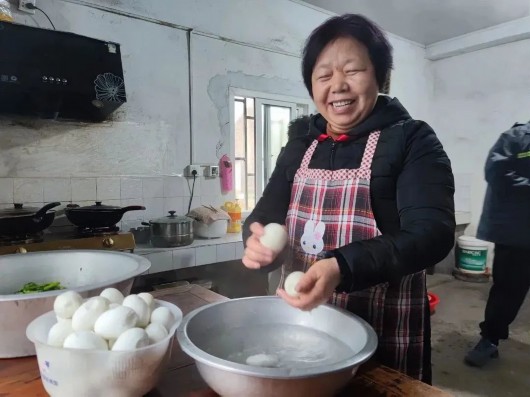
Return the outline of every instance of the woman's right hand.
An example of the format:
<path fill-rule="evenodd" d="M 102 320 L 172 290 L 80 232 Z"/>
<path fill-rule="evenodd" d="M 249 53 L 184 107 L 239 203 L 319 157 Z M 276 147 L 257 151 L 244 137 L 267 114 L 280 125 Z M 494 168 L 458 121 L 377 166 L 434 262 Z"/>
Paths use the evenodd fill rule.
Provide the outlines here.
<path fill-rule="evenodd" d="M 264 227 L 259 223 L 255 222 L 250 225 L 251 236 L 246 240 L 246 247 L 242 261 L 245 266 L 250 269 L 257 269 L 271 264 L 277 256 L 275 252 L 261 244 L 260 238 L 264 233 Z"/>

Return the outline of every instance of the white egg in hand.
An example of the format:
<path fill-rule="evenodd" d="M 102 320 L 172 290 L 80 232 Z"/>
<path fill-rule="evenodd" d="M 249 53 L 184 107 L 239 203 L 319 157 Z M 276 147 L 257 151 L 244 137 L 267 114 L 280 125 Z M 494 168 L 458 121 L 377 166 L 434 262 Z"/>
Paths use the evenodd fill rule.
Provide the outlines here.
<path fill-rule="evenodd" d="M 159 307 L 152 311 L 151 318 L 151 323 L 158 323 L 164 326 L 165 329 L 169 332 L 172 327 L 175 323 L 175 319 L 173 315 L 170 310 L 166 307 Z"/>
<path fill-rule="evenodd" d="M 305 273 L 300 271 L 297 271 L 290 273 L 285 280 L 284 285 L 284 289 L 288 295 L 292 296 L 293 297 L 297 297 L 300 295 L 299 294 L 296 290 L 296 286 L 297 286 L 300 280 L 304 275 Z"/>
<path fill-rule="evenodd" d="M 151 311 L 147 303 L 140 297 L 137 295 L 133 294 L 126 297 L 123 302 L 122 305 L 130 308 L 135 311 L 138 317 L 138 321 L 137 326 L 142 328 L 147 326 L 149 324 L 149 320 L 151 315 Z"/>
<path fill-rule="evenodd" d="M 288 240 L 288 236 L 284 226 L 276 223 L 268 223 L 264 228 L 264 234 L 260 238 L 261 244 L 272 250 L 276 253 L 281 252 L 285 246 Z"/>
<path fill-rule="evenodd" d="M 247 365 L 263 367 L 268 367 L 272 368 L 277 367 L 279 363 L 279 359 L 276 355 L 270 354 L 258 354 L 250 356 L 245 360 Z"/>
<path fill-rule="evenodd" d="M 49 330 L 47 342 L 49 345 L 57 347 L 63 347 L 65 339 L 74 332 L 72 326 L 71 320 L 63 319 L 52 326 L 50 330 Z"/>
<path fill-rule="evenodd" d="M 73 315 L 72 320 L 72 328 L 76 331 L 88 330 L 93 330 L 95 323 L 99 316 L 109 308 L 109 302 L 106 298 L 99 296 L 90 298 L 90 299 L 85 302 L 77 309 Z"/>
<path fill-rule="evenodd" d="M 97 350 L 108 350 L 108 346 L 106 341 L 98 335 L 91 331 L 78 331 L 71 334 L 65 339 L 63 347 L 66 348 L 78 349 Z"/>
<path fill-rule="evenodd" d="M 164 326 L 162 324 L 158 323 L 150 323 L 145 329 L 146 333 L 148 334 L 149 340 L 151 344 L 156 343 L 162 340 L 168 336 L 168 332 Z"/>
<path fill-rule="evenodd" d="M 124 332 L 129 329 L 136 327 L 138 321 L 138 317 L 134 310 L 125 306 L 119 306 L 103 313 L 98 317 L 95 323 L 94 328 L 95 333 L 106 339 L 116 339 Z"/>
<path fill-rule="evenodd" d="M 144 329 L 140 328 L 131 328 L 120 335 L 116 340 L 112 347 L 112 351 L 131 351 L 139 348 L 144 347 L 149 345 L 149 339 L 148 335 Z"/>
<path fill-rule="evenodd" d="M 66 319 L 71 319 L 76 310 L 81 306 L 83 302 L 83 298 L 77 292 L 73 291 L 67 291 L 55 297 L 54 304 L 54 311 L 57 316 Z"/>
<path fill-rule="evenodd" d="M 118 289 L 114 288 L 105 288 L 99 295 L 108 299 L 110 303 L 114 303 L 119 304 L 121 305 L 124 299 L 124 296 Z"/>

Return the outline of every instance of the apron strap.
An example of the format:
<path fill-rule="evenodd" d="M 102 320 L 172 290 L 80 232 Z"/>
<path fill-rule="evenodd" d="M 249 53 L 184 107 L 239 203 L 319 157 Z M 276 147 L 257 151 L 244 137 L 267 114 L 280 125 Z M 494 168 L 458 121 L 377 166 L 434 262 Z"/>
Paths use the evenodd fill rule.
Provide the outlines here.
<path fill-rule="evenodd" d="M 317 139 L 315 139 L 305 153 L 300 166 L 301 169 L 308 169 L 310 161 L 317 146 L 319 142 Z"/>
<path fill-rule="evenodd" d="M 375 131 L 370 133 L 364 152 L 360 167 L 360 169 L 370 170 L 374 154 L 377 146 L 378 140 L 380 136 L 380 131 Z M 308 169 L 310 161 L 319 142 L 318 139 L 315 139 L 310 146 L 306 151 L 302 160 L 300 168 L 303 169 Z"/>
<path fill-rule="evenodd" d="M 360 169 L 369 170 L 371 169 L 371 165 L 380 135 L 380 130 L 371 132 L 367 141 L 363 156 L 360 167 Z"/>

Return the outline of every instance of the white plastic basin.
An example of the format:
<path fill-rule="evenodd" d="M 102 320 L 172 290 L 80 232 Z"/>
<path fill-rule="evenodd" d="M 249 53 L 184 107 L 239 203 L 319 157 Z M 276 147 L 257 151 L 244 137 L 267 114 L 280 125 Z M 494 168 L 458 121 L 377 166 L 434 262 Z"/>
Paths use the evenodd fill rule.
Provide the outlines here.
<path fill-rule="evenodd" d="M 155 307 L 164 306 L 171 310 L 176 320 L 169 332 L 168 336 L 159 342 L 133 351 L 108 351 L 67 349 L 50 346 L 46 343 L 49 330 L 57 321 L 54 311 L 52 311 L 38 317 L 29 324 L 26 332 L 28 339 L 35 343 L 38 364 L 42 382 L 47 393 L 54 397 L 141 397 L 152 389 L 156 384 L 166 366 L 171 353 L 171 348 L 175 333 L 182 320 L 182 312 L 176 305 L 163 301 L 155 300 Z"/>
<path fill-rule="evenodd" d="M 38 283 L 58 281 L 67 288 L 77 291 L 85 298 L 97 295 L 104 289 L 108 287 L 114 287 L 118 289 L 125 295 L 129 294 L 135 277 L 147 271 L 150 267 L 150 262 L 145 258 L 132 254 L 108 251 L 93 251 L 65 250 L 0 256 L 0 311 L 4 320 L 0 322 L 0 358 L 5 358 L 35 355 L 34 345 L 25 337 L 25 329 L 34 318 L 53 309 L 53 303 L 56 296 L 63 292 L 59 290 L 32 294 L 13 294 L 25 284 L 32 281 Z"/>

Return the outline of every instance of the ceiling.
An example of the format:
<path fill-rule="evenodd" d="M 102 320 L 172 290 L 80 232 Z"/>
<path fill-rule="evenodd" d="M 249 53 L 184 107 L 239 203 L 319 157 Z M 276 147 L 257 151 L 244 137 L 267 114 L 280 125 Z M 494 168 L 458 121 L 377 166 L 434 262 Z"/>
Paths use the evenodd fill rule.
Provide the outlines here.
<path fill-rule="evenodd" d="M 304 0 L 308 3 L 338 14 L 350 12 L 363 14 L 378 23 L 384 30 L 421 44 L 427 45 L 506 22 L 525 17 L 530 15 L 530 0 L 525 0 Z"/>

